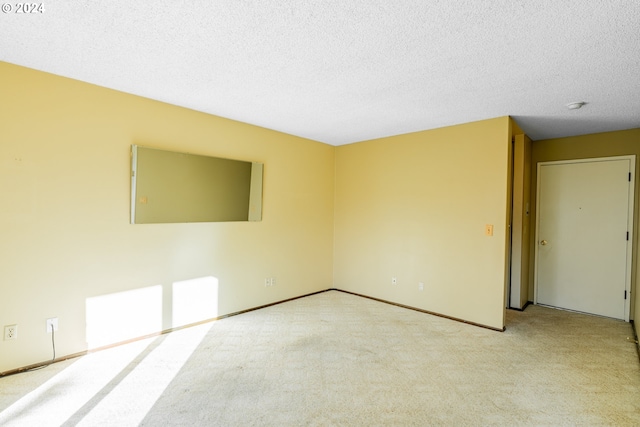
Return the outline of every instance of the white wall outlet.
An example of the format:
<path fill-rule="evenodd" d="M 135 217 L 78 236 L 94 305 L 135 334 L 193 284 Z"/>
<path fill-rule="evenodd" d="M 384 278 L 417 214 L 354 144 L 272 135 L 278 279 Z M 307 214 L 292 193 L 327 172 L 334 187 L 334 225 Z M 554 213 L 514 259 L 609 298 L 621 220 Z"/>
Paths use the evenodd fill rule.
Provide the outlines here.
<path fill-rule="evenodd" d="M 419 282 L 418 286 L 418 290 L 421 291 L 425 290 L 424 289 L 424 284 L 423 282 Z"/>
<path fill-rule="evenodd" d="M 275 286 L 276 284 L 276 278 L 271 278 L 271 286 Z"/>
<path fill-rule="evenodd" d="M 264 286 L 267 287 L 271 286 L 271 278 L 265 278 Z"/>
<path fill-rule="evenodd" d="M 56 317 L 54 318 L 50 318 L 46 320 L 46 329 L 48 333 L 51 333 L 53 329 L 53 331 L 58 331 L 58 318 Z"/>
<path fill-rule="evenodd" d="M 397 285 L 397 279 L 396 277 L 392 277 L 392 285 Z"/>
<path fill-rule="evenodd" d="M 17 339 L 17 333 L 18 329 L 16 324 L 12 325 L 6 325 L 4 328 L 4 340 L 13 340 Z"/>

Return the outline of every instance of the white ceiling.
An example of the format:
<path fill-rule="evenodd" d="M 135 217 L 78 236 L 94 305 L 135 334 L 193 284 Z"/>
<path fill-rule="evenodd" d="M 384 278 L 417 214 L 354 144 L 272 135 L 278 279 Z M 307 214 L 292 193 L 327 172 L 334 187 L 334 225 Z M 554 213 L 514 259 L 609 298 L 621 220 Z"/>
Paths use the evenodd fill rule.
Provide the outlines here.
<path fill-rule="evenodd" d="M 636 0 L 290 0 L 165 0 L 143 1 L 117 0 L 44 1 L 44 13 L 27 14 L 0 13 L 0 60 L 335 145 L 502 116 L 511 115 L 534 140 L 640 127 L 640 1 Z M 564 105 L 575 100 L 588 102 L 581 110 L 568 110 Z"/>

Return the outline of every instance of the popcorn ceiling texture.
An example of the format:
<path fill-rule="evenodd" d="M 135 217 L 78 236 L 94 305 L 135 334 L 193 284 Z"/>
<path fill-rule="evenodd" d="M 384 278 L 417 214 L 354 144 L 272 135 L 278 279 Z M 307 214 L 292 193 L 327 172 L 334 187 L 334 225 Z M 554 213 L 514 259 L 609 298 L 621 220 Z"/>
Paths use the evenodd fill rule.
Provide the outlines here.
<path fill-rule="evenodd" d="M 401 1 L 352 0 L 170 1 L 139 2 L 90 0 L 44 2 L 45 13 L 26 14 L 0 13 L 0 60 L 21 65 L 335 145 L 452 125 L 510 114 L 534 140 L 640 127 L 640 2 L 588 0 Z M 576 101 L 588 102 L 581 110 L 569 111 L 564 105 Z"/>

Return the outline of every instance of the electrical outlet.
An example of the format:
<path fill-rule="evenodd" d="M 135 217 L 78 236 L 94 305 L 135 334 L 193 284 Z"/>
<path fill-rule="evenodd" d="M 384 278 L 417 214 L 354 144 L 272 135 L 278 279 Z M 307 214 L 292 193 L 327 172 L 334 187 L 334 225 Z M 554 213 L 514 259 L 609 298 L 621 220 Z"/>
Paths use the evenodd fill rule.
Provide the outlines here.
<path fill-rule="evenodd" d="M 425 290 L 424 289 L 424 284 L 423 282 L 419 282 L 418 286 L 418 290 L 421 291 Z"/>
<path fill-rule="evenodd" d="M 397 285 L 397 279 L 396 277 L 392 277 L 392 285 Z"/>
<path fill-rule="evenodd" d="M 271 278 L 271 286 L 275 286 L 276 284 L 276 278 Z"/>
<path fill-rule="evenodd" d="M 269 278 L 265 278 L 264 285 L 266 287 L 272 286 L 271 285 L 271 279 Z"/>
<path fill-rule="evenodd" d="M 58 331 L 58 318 L 56 317 L 54 318 L 50 318 L 46 320 L 46 331 L 49 333 L 51 333 L 53 327 L 53 331 Z"/>
<path fill-rule="evenodd" d="M 12 325 L 6 325 L 4 328 L 4 340 L 13 340 L 17 339 L 17 333 L 18 329 L 16 324 Z"/>

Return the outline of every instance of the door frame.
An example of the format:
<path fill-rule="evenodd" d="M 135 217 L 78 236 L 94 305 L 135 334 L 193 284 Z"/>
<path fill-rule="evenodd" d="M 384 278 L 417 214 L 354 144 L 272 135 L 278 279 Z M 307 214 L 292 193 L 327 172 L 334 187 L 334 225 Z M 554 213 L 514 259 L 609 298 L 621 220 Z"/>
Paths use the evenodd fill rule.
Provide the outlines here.
<path fill-rule="evenodd" d="M 629 323 L 630 317 L 632 270 L 633 252 L 633 233 L 635 194 L 635 175 L 636 155 L 626 155 L 624 156 L 618 156 L 591 158 L 538 162 L 536 166 L 537 170 L 536 195 L 536 220 L 534 258 L 534 304 L 538 305 L 538 265 L 540 210 L 540 174 L 542 166 L 552 165 L 603 162 L 607 161 L 628 160 L 630 165 L 629 169 L 631 176 L 629 187 L 628 202 L 627 229 L 630 237 L 627 241 L 626 260 L 625 283 L 626 296 L 624 311 L 624 320 Z"/>
<path fill-rule="evenodd" d="M 531 158 L 532 154 L 532 140 L 525 134 L 518 134 L 513 137 L 512 176 L 512 197 L 510 221 L 510 244 L 509 272 L 507 308 L 522 310 L 529 304 L 528 292 L 533 283 L 530 279 L 531 271 L 531 239 L 530 204 L 533 189 L 531 184 L 532 170 Z"/>

